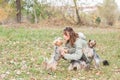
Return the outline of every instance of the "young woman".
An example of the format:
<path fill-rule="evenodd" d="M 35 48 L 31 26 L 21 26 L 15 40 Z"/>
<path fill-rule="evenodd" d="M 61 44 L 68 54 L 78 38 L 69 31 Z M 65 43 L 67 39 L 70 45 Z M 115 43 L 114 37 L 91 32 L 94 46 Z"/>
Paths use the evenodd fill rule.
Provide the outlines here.
<path fill-rule="evenodd" d="M 85 39 L 81 38 L 80 37 L 77 33 L 75 33 L 73 29 L 70 27 L 66 27 L 63 31 L 63 35 L 65 42 L 66 40 L 65 47 L 67 47 L 67 50 L 62 50 L 61 55 L 66 59 L 71 61 L 71 63 L 77 61 L 75 62 L 81 61 L 85 61 L 87 63 L 88 62 L 87 59 L 83 53 L 82 49 L 86 47 L 87 45 L 87 43 Z"/>

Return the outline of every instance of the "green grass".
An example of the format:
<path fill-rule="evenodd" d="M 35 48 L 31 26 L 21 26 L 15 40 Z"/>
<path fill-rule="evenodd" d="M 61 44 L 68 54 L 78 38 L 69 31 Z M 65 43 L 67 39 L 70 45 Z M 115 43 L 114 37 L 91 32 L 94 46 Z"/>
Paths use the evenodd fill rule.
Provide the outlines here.
<path fill-rule="evenodd" d="M 119 80 L 120 72 L 120 41 L 119 43 L 120 37 L 120 30 L 112 29 L 101 29 L 95 28 L 97 29 L 87 28 L 74 28 L 76 32 L 80 32 L 79 31 L 83 32 L 87 36 L 87 40 L 89 39 L 93 39 L 97 41 L 97 44 L 96 49 L 98 53 L 103 59 L 107 59 L 110 63 L 110 66 L 105 67 L 101 65 L 100 70 L 93 69 L 89 71 L 83 71 L 85 70 L 77 71 L 68 71 L 67 68 L 69 65 L 68 61 L 60 60 L 60 62 L 56 71 L 49 74 L 48 75 L 48 71 L 44 70 L 42 63 L 44 57 L 50 57 L 53 51 L 53 45 L 52 43 L 55 38 L 55 37 L 62 36 L 62 29 L 64 28 L 55 28 L 57 29 L 49 28 L 42 28 L 38 29 L 28 28 L 10 28 L 0 27 L 0 77 L 1 75 L 0 79 L 7 80 L 30 80 L 34 79 L 39 80 Z"/>

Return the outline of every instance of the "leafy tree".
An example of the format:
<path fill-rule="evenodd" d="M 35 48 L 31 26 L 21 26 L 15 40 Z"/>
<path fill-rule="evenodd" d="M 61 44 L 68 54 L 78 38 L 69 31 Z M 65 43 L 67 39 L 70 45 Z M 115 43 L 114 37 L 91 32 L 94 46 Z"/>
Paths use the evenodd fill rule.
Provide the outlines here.
<path fill-rule="evenodd" d="M 49 13 L 48 8 L 48 4 L 43 2 L 39 2 L 39 0 L 24 0 L 24 9 L 25 9 L 28 16 L 30 16 L 30 20 L 35 23 L 37 23 L 41 20 L 39 19 L 44 19 L 49 16 L 50 11 Z"/>
<path fill-rule="evenodd" d="M 0 5 L 1 3 L 0 8 L 0 23 L 4 24 L 5 23 L 6 23 L 11 16 L 14 16 L 12 15 L 16 12 L 15 11 L 11 5 L 12 4 L 8 4 L 9 2 L 9 0 L 0 0 Z"/>
<path fill-rule="evenodd" d="M 81 24 L 82 23 L 80 18 L 79 11 L 77 4 L 77 0 L 73 0 L 75 7 L 75 11 L 77 18 L 77 24 Z"/>
<path fill-rule="evenodd" d="M 31 22 L 38 23 L 40 19 L 46 19 L 44 18 L 48 17 L 49 13 L 49 11 L 47 11 L 48 6 L 47 2 L 46 4 L 43 4 L 47 1 L 45 0 L 40 0 L 43 2 L 41 2 L 38 0 L 0 0 L 0 2 L 4 3 L 2 2 L 4 2 L 10 5 L 11 7 L 12 8 L 16 10 L 16 12 L 14 13 L 16 16 L 17 22 L 20 23 L 21 21 L 21 17 L 28 16 L 30 19 L 31 20 L 33 21 Z"/>

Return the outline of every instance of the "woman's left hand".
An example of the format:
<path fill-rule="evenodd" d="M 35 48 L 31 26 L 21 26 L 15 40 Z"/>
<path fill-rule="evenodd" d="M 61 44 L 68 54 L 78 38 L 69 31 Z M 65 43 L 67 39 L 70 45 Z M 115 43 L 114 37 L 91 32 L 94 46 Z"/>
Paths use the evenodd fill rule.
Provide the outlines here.
<path fill-rule="evenodd" d="M 63 55 L 64 57 L 65 52 L 63 49 L 61 52 L 62 57 Z"/>

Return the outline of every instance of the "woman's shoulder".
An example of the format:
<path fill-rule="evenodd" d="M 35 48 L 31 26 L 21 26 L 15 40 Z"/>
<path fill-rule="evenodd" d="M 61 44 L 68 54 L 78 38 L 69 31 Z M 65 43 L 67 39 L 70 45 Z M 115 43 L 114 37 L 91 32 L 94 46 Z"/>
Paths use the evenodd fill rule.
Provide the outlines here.
<path fill-rule="evenodd" d="M 81 44 L 79 43 L 83 44 L 81 43 L 86 43 L 88 42 L 84 39 L 78 37 L 76 40 L 75 44 Z"/>
<path fill-rule="evenodd" d="M 84 39 L 86 39 L 86 37 L 82 32 L 78 32 L 78 34 L 79 38 Z"/>

